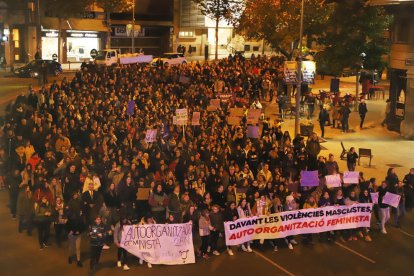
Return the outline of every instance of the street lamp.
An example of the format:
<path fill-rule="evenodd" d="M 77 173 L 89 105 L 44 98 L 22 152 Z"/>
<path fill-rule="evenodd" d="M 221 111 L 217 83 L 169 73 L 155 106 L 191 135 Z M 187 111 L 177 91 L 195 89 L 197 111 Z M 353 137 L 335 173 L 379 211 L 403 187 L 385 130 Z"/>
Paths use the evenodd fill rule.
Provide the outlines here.
<path fill-rule="evenodd" d="M 135 23 L 135 0 L 131 0 L 133 1 L 132 6 L 132 28 L 131 35 L 132 33 L 131 50 L 132 55 L 135 51 L 134 52 L 135 44 L 134 46 L 135 42 L 135 33 L 134 35 L 135 29 L 134 31 Z"/>
<path fill-rule="evenodd" d="M 364 69 L 364 63 L 366 56 L 366 55 L 364 52 L 360 54 L 361 63 L 359 64 L 358 65 L 356 76 L 356 94 L 354 110 L 357 111 L 358 111 L 359 97 L 359 81 L 361 73 L 361 69 Z"/>
<path fill-rule="evenodd" d="M 301 7 L 301 17 L 300 26 L 299 47 L 299 58 L 298 75 L 298 79 L 296 97 L 296 104 L 295 115 L 296 113 L 295 120 L 295 137 L 298 133 L 299 135 L 300 104 L 301 94 L 302 74 L 302 54 L 303 56 L 302 47 L 303 28 L 304 20 L 304 0 L 302 0 Z"/>

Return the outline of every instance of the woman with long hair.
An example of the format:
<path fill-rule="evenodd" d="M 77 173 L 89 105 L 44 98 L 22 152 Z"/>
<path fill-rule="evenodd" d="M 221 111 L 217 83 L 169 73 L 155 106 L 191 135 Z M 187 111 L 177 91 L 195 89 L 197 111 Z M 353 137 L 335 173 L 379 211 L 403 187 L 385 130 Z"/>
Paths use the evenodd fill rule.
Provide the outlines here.
<path fill-rule="evenodd" d="M 165 222 L 166 214 L 166 208 L 168 205 L 168 196 L 164 193 L 163 188 L 161 184 L 156 184 L 152 192 L 149 197 L 149 204 L 151 208 L 151 212 L 156 221 L 161 224 Z"/>

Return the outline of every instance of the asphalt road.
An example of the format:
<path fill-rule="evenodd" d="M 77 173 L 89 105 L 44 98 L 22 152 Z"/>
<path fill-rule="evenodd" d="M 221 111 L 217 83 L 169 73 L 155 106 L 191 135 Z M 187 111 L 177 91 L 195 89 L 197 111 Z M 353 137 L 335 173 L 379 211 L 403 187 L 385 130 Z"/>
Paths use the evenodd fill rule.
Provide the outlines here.
<path fill-rule="evenodd" d="M 23 90 L 27 95 L 28 87 L 31 84 L 35 89 L 38 85 L 38 80 L 30 78 L 19 78 L 14 76 L 10 73 L 1 72 L 0 77 L 0 116 L 3 116 L 5 112 L 5 109 L 8 103 L 15 100 L 15 99 Z M 53 82 L 54 80 L 58 80 L 58 84 L 65 76 L 69 79 L 74 75 L 70 72 L 66 72 L 56 77 L 52 76 L 48 78 L 49 83 Z"/>
<path fill-rule="evenodd" d="M 275 252 L 268 246 L 259 249 L 255 247 L 254 253 L 248 253 L 237 251 L 233 257 L 224 253 L 220 256 L 215 256 L 207 260 L 197 260 L 196 264 L 177 266 L 170 266 L 154 265 L 151 270 L 145 265 L 140 266 L 137 260 L 131 256 L 129 261 L 131 269 L 128 273 L 115 267 L 116 261 L 116 251 L 113 246 L 108 250 L 102 251 L 101 266 L 95 275 L 123 275 L 128 274 L 143 275 L 195 275 L 199 276 L 212 275 L 303 275 L 412 275 L 414 250 L 414 216 L 412 211 L 404 219 L 401 229 L 388 226 L 388 235 L 381 234 L 374 225 L 372 232 L 373 242 L 369 243 L 361 240 L 342 243 L 320 243 L 314 235 L 315 244 L 311 246 L 306 246 L 300 243 L 300 237 L 295 237 L 299 244 L 292 251 L 280 245 L 279 251 Z M 67 254 L 66 241 L 60 249 L 54 242 L 53 233 L 50 240 L 53 245 L 40 252 L 37 242 L 37 234 L 35 230 L 32 237 L 17 232 L 17 221 L 11 219 L 7 206 L 8 196 L 6 191 L 0 191 L 0 218 L 2 222 L 0 228 L 0 247 L 2 251 L 0 261 L 0 275 L 8 276 L 17 275 L 88 275 L 88 238 L 82 237 L 82 256 L 84 268 L 77 268 L 75 264 L 67 265 Z"/>

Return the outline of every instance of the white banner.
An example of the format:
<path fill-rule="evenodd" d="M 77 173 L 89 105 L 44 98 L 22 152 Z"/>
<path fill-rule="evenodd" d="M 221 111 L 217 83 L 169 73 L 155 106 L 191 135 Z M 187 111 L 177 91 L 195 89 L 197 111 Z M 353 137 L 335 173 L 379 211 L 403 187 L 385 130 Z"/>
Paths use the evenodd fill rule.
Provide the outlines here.
<path fill-rule="evenodd" d="M 369 227 L 371 218 L 372 204 L 355 204 L 351 206 L 332 206 L 313 209 L 304 209 L 273 214 L 266 216 L 255 217 L 240 219 L 233 222 L 225 222 L 226 246 L 237 245 L 245 242 L 258 239 L 272 239 L 301 234 L 317 233 L 336 230 L 359 228 L 360 227 Z"/>
<path fill-rule="evenodd" d="M 341 187 L 341 178 L 339 174 L 334 174 L 336 175 L 327 175 L 325 176 L 326 182 L 327 187 L 330 188 L 337 187 Z"/>
<path fill-rule="evenodd" d="M 345 171 L 343 175 L 343 180 L 344 184 L 358 184 L 359 182 L 359 172 L 355 171 Z"/>
<path fill-rule="evenodd" d="M 192 224 L 187 223 L 185 224 L 160 224 L 138 225 L 125 225 L 123 229 L 121 241 L 121 246 L 130 253 L 152 264 L 178 265 L 183 264 L 195 263 L 195 259 L 192 235 Z"/>
<path fill-rule="evenodd" d="M 383 204 L 387 204 L 395 208 L 397 208 L 399 204 L 401 197 L 402 196 L 393 193 L 387 192 L 386 193 L 383 198 L 382 202 Z"/>
<path fill-rule="evenodd" d="M 176 112 L 176 121 L 177 125 L 186 125 L 188 120 L 188 114 L 187 109 L 177 109 Z"/>

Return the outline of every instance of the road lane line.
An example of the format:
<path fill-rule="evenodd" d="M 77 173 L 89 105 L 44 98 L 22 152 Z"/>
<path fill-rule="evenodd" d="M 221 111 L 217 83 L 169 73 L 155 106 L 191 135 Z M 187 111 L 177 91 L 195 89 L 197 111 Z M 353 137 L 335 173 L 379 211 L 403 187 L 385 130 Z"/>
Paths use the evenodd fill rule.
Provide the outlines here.
<path fill-rule="evenodd" d="M 336 242 L 334 243 L 341 247 L 358 256 L 359 256 L 367 261 L 372 263 L 375 264 L 376 262 L 368 257 L 367 257 L 364 255 L 344 245 L 338 242 Z"/>
<path fill-rule="evenodd" d="M 290 272 L 281 266 L 276 263 L 275 262 L 264 255 L 260 253 L 255 250 L 253 250 L 254 253 L 272 265 L 282 271 L 288 275 L 289 275 L 293 276 L 294 274 Z"/>
<path fill-rule="evenodd" d="M 401 229 L 399 229 L 400 232 L 412 238 L 414 238 L 414 235 L 411 234 Z"/>

